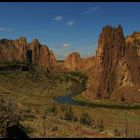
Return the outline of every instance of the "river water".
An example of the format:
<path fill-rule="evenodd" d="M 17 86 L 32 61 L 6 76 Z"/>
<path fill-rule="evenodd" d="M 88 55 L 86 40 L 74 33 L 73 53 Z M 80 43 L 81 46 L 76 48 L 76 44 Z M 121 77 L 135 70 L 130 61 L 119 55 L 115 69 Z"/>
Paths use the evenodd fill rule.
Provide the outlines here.
<path fill-rule="evenodd" d="M 81 85 L 76 83 L 76 84 L 73 85 L 72 89 L 68 95 L 62 96 L 53 97 L 53 100 L 59 103 L 64 104 L 75 105 L 80 106 L 95 107 L 93 108 L 99 107 L 97 108 L 101 107 L 100 108 L 117 109 L 134 109 L 138 110 L 137 109 L 139 110 L 140 108 L 139 104 L 138 106 L 134 105 L 136 106 L 121 105 L 113 104 L 115 105 L 105 104 L 107 105 L 101 104 L 91 103 L 87 103 L 74 100 L 73 97 L 79 94 L 81 94 L 82 90 L 82 89 Z"/>
<path fill-rule="evenodd" d="M 53 98 L 53 100 L 55 100 L 57 102 L 64 104 L 78 105 L 80 105 L 81 107 L 82 103 L 80 103 L 72 99 L 73 96 L 74 98 L 75 94 L 70 93 L 69 95 L 63 96 L 58 96 Z"/>

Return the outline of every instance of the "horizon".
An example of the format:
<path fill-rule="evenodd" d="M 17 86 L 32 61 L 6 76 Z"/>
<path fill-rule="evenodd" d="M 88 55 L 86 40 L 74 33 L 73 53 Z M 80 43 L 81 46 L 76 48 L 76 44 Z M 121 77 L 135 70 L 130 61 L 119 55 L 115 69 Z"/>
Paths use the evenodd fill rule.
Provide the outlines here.
<path fill-rule="evenodd" d="M 53 51 L 57 60 L 62 60 L 66 58 L 70 53 L 74 52 L 78 52 L 82 58 L 85 57 L 94 56 L 96 52 L 97 45 L 98 39 L 99 34 L 104 26 L 107 25 L 116 26 L 121 25 L 125 36 L 131 34 L 135 31 L 140 31 L 140 15 L 137 13 L 140 13 L 140 3 L 114 2 L 115 3 L 107 2 L 66 2 L 68 3 L 62 2 L 63 3 L 53 2 L 46 3 L 38 2 L 2 2 L 0 5 L 0 14 L 1 18 L 0 31 L 1 38 L 16 39 L 22 36 L 27 37 L 27 42 L 31 42 L 34 38 L 38 39 L 40 43 L 48 45 L 49 49 Z"/>

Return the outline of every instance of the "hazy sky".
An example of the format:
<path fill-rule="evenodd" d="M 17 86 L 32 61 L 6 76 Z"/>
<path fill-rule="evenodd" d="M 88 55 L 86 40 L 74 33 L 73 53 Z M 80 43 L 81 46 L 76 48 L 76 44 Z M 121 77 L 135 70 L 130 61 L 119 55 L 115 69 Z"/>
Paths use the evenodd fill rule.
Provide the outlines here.
<path fill-rule="evenodd" d="M 121 24 L 124 30 L 124 35 L 130 34 L 134 31 L 140 31 L 140 3 L 132 2 L 128 3 L 118 2 L 82 2 L 65 2 L 67 3 L 61 2 L 38 2 L 34 3 L 24 2 L 11 2 L 13 3 L 8 2 L 2 3 L 1 1 L 0 6 L 0 38 L 16 39 L 20 36 L 25 36 L 29 42 L 35 38 L 37 38 L 41 43 L 46 44 L 52 49 L 58 59 L 62 59 L 70 53 L 74 51 L 78 51 L 81 55 L 83 57 L 94 54 L 96 50 L 98 38 L 100 32 L 103 26 L 108 25 L 116 26 L 119 24 Z"/>

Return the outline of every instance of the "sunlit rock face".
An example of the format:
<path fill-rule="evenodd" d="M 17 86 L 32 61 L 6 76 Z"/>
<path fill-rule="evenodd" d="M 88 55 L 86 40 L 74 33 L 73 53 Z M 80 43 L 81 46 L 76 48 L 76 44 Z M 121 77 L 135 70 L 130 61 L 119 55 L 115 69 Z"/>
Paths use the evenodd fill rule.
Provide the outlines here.
<path fill-rule="evenodd" d="M 26 57 L 27 45 L 26 38 L 22 37 L 20 37 L 20 38 L 16 40 L 12 40 L 4 39 L 0 40 L 0 60 L 3 61 L 26 61 Z"/>
<path fill-rule="evenodd" d="M 64 61 L 64 63 L 62 65 L 63 69 L 69 71 L 81 71 L 85 72 L 91 68 L 92 66 L 93 68 L 94 61 L 94 57 L 91 57 L 81 58 L 80 54 L 78 52 L 74 52 L 69 55 L 68 56 Z"/>
<path fill-rule="evenodd" d="M 34 39 L 31 43 L 27 43 L 27 41 L 25 37 L 20 37 L 20 38 L 16 40 L 12 40 L 4 39 L 0 40 L 0 60 L 3 61 L 10 61 L 8 62 L 14 61 L 23 62 L 27 62 L 27 52 L 29 52 L 30 50 L 31 54 L 32 64 L 35 65 L 36 65 L 42 68 L 50 67 L 51 66 L 56 65 L 56 59 L 52 51 L 50 51 L 47 45 L 41 45 L 37 39 Z"/>
<path fill-rule="evenodd" d="M 63 67 L 67 70 L 70 71 L 75 71 L 77 68 L 77 66 L 80 61 L 81 60 L 80 55 L 78 52 L 74 52 L 70 54 L 64 61 Z"/>
<path fill-rule="evenodd" d="M 126 44 L 130 44 L 136 47 L 138 56 L 140 56 L 140 32 L 135 32 L 131 35 L 127 36 L 125 40 L 126 42 Z"/>
<path fill-rule="evenodd" d="M 109 26 L 105 26 L 99 36 L 98 43 L 98 47 L 96 53 L 95 59 L 94 60 L 95 66 L 90 75 L 88 83 L 88 88 L 85 92 L 84 94 L 89 97 L 95 99 L 110 98 L 110 97 L 114 90 L 120 87 L 123 87 L 128 86 L 133 87 L 140 86 L 140 70 L 139 59 L 137 51 L 137 49 L 134 45 L 130 44 L 126 44 L 124 35 L 123 34 L 123 30 L 120 24 L 117 28 Z"/>
<path fill-rule="evenodd" d="M 56 59 L 52 51 L 50 51 L 48 47 L 45 45 L 41 47 L 40 50 L 39 55 L 39 59 L 38 63 L 39 67 L 44 68 L 50 67 L 49 68 L 56 65 Z"/>

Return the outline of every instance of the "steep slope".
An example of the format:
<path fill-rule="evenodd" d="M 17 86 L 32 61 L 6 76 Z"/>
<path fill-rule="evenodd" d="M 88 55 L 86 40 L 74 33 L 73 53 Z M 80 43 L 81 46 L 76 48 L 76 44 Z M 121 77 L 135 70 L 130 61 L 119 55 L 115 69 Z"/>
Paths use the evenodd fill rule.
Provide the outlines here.
<path fill-rule="evenodd" d="M 126 44 L 131 44 L 135 45 L 136 49 L 137 47 L 137 53 L 139 57 L 140 55 L 140 32 L 134 32 L 133 34 L 126 37 Z"/>
<path fill-rule="evenodd" d="M 39 57 L 38 63 L 39 67 L 46 68 L 51 68 L 51 67 L 56 65 L 56 59 L 52 51 L 50 51 L 48 47 L 45 45 L 40 48 Z"/>
<path fill-rule="evenodd" d="M 98 45 L 95 58 L 95 66 L 96 66 L 92 72 L 88 82 L 88 88 L 86 92 L 84 94 L 89 97 L 95 99 L 110 98 L 114 90 L 121 87 L 134 87 L 138 88 L 140 85 L 140 77 L 139 58 L 137 54 L 137 50 L 135 46 L 131 44 L 126 44 L 124 36 L 122 27 L 119 25 L 117 28 L 109 26 L 105 26 L 99 36 Z"/>

